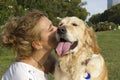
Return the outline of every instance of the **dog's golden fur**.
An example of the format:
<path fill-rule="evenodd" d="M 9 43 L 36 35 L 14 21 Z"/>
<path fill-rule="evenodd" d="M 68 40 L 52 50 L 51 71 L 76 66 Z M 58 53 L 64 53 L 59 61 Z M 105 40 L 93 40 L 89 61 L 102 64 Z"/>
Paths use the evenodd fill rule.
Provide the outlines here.
<path fill-rule="evenodd" d="M 68 38 L 69 41 L 71 38 L 71 41 L 78 40 L 78 45 L 73 49 L 72 49 L 64 54 L 63 56 L 59 57 L 59 60 L 57 64 L 56 64 L 54 76 L 55 78 L 55 80 L 85 80 L 84 78 L 85 72 L 90 73 L 90 76 L 91 74 L 90 80 L 107 80 L 107 70 L 103 57 L 101 56 L 99 48 L 97 44 L 95 34 L 92 28 L 88 27 L 86 27 L 86 25 L 83 21 L 76 17 L 66 17 L 60 21 L 60 25 L 64 26 L 66 28 L 67 32 L 66 36 L 64 36 Z M 57 33 L 57 38 L 59 38 L 59 36 Z"/>

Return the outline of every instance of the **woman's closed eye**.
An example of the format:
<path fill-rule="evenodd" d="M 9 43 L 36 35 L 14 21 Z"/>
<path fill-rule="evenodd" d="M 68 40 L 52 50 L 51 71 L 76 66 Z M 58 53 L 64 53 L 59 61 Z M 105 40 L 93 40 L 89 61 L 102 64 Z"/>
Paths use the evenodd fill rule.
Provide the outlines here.
<path fill-rule="evenodd" d="M 51 23 L 48 30 L 51 31 L 49 32 L 53 31 L 53 25 Z"/>

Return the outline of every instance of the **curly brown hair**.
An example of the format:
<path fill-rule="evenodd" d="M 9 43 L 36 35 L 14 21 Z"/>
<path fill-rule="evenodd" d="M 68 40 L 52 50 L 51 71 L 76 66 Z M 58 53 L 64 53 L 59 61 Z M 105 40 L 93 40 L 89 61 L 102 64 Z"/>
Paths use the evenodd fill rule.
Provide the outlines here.
<path fill-rule="evenodd" d="M 3 25 L 2 32 L 1 37 L 2 35 L 2 39 L 3 45 L 4 45 L 8 47 L 12 47 L 15 51 L 16 55 L 16 57 L 21 58 L 23 58 L 31 56 L 33 51 L 34 51 L 34 48 L 32 46 L 32 41 L 39 40 L 40 40 L 40 33 L 41 32 L 37 31 L 34 30 L 35 26 L 40 19 L 45 16 L 43 13 L 37 10 L 30 12 L 27 14 L 21 17 L 17 17 L 13 18 L 7 22 L 5 23 L 7 24 Z"/>

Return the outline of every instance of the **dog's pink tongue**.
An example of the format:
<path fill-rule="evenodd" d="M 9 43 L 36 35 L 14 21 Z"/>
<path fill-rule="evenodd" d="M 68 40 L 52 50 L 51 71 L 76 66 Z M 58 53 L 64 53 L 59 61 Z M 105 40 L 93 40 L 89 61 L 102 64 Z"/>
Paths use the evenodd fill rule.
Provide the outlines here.
<path fill-rule="evenodd" d="M 56 51 L 59 56 L 61 56 L 70 49 L 70 46 L 73 45 L 69 42 L 59 42 L 57 48 L 56 46 Z"/>

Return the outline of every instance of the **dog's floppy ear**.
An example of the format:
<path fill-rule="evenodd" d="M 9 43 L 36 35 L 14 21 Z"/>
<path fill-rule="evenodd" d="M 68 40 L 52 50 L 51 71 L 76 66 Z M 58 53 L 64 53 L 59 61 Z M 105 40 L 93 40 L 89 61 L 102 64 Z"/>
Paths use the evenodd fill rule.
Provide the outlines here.
<path fill-rule="evenodd" d="M 57 17 L 57 18 L 60 22 L 62 19 L 63 18 Z"/>
<path fill-rule="evenodd" d="M 57 18 L 56 22 L 57 23 L 53 25 L 56 25 L 58 27 L 59 24 L 62 19 L 61 17 L 57 17 L 56 20 Z"/>
<path fill-rule="evenodd" d="M 97 43 L 96 36 L 93 29 L 94 28 L 88 27 L 87 26 L 86 31 L 87 35 L 86 42 L 91 48 L 92 46 L 92 49 L 96 55 L 97 54 L 101 52 L 100 51 Z"/>

